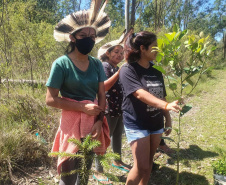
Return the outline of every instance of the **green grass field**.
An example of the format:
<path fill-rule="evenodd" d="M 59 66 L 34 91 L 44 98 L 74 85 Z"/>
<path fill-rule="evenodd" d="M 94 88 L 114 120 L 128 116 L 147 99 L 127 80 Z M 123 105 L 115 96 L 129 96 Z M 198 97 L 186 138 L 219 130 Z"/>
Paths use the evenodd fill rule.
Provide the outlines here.
<path fill-rule="evenodd" d="M 13 178 L 19 178 L 22 185 L 26 184 L 26 180 L 22 183 L 20 179 L 29 179 L 31 183 L 31 176 L 26 175 L 29 171 L 16 176 L 17 172 L 25 171 L 30 161 L 33 165 L 34 170 L 39 165 L 46 160 L 48 152 L 50 152 L 51 144 L 59 122 L 60 111 L 45 106 L 45 87 L 37 88 L 32 96 L 32 89 L 28 86 L 22 87 L 10 86 L 10 99 L 7 95 L 6 87 L 1 87 L 1 101 L 0 114 L 1 118 L 0 127 L 0 147 L 1 151 L 0 160 L 0 167 L 1 175 L 6 175 L 0 178 L 5 178 L 9 172 L 12 172 Z M 193 107 L 189 112 L 182 117 L 182 128 L 180 158 L 180 185 L 209 185 L 213 184 L 213 174 L 212 163 L 219 158 L 226 155 L 226 97 L 226 68 L 219 70 L 214 70 L 209 77 L 203 77 L 200 83 L 195 90 L 189 97 L 185 98 L 185 103 L 193 105 Z M 176 155 L 169 156 L 164 153 L 154 161 L 158 165 L 151 175 L 149 185 L 175 185 L 176 177 Z M 60 177 L 56 175 L 55 162 L 47 169 L 44 164 L 44 170 L 35 176 L 34 184 L 45 185 L 50 184 L 59 184 L 56 180 Z M 126 173 L 115 168 L 109 168 L 104 170 L 114 183 L 120 185 L 125 184 L 126 177 Z M 123 135 L 123 150 L 122 157 L 124 162 L 132 165 L 133 161 L 130 148 L 126 141 L 125 135 Z M 44 146 L 38 142 L 35 136 L 36 131 L 43 135 L 49 144 Z M 177 119 L 178 115 L 172 112 L 173 122 L 173 127 L 177 129 Z M 98 184 L 90 175 L 89 185 Z M 176 148 L 176 144 L 170 141 L 166 141 L 171 148 Z M 177 140 L 175 131 L 172 131 L 170 138 Z M 168 89 L 169 99 L 172 99 L 170 91 Z M 53 175 L 49 175 L 50 168 Z M 23 162 L 26 158 L 26 167 Z M 8 168 L 11 163 L 11 169 Z M 30 150 L 29 154 L 26 150 Z"/>

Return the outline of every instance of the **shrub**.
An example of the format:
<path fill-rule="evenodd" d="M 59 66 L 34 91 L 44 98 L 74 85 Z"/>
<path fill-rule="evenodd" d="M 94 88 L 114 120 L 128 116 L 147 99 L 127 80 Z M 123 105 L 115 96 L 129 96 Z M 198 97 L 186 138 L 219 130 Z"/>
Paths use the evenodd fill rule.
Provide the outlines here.
<path fill-rule="evenodd" d="M 214 173 L 217 174 L 226 176 L 226 157 L 223 158 L 218 160 L 214 162 L 212 166 L 213 166 Z"/>

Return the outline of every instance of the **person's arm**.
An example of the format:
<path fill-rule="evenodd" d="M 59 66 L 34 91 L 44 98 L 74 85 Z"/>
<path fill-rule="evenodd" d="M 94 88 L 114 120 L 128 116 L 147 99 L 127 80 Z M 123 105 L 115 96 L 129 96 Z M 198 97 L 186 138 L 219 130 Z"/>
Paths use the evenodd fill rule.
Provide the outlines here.
<path fill-rule="evenodd" d="M 102 109 L 102 111 L 105 111 L 106 100 L 105 91 L 104 82 L 99 82 L 98 95 L 98 104 Z"/>
<path fill-rule="evenodd" d="M 49 106 L 55 107 L 55 108 L 67 110 L 72 111 L 80 111 L 85 113 L 89 115 L 97 116 L 102 110 L 103 109 L 99 106 L 95 104 L 90 103 L 90 104 L 83 103 L 79 102 L 75 102 L 64 99 L 59 97 L 59 89 L 48 87 L 47 89 L 46 100 L 46 104 Z"/>
<path fill-rule="evenodd" d="M 180 109 L 181 111 L 181 109 L 178 104 L 179 103 L 178 100 L 174 101 L 170 103 L 167 103 L 167 102 L 156 97 L 151 94 L 145 90 L 143 89 L 139 89 L 134 92 L 133 93 L 134 96 L 141 101 L 149 105 L 160 109 L 166 110 L 170 111 L 168 110 L 173 110 L 175 112 L 179 112 Z"/>
<path fill-rule="evenodd" d="M 104 82 L 105 91 L 107 91 L 115 84 L 119 77 L 119 74 L 120 68 L 116 73 L 106 80 Z"/>
<path fill-rule="evenodd" d="M 164 132 L 167 137 L 170 133 L 171 133 L 172 129 L 168 129 L 169 127 L 172 128 L 172 124 L 171 117 L 169 111 L 165 110 L 163 110 L 163 114 L 165 118 L 165 131 Z"/>
<path fill-rule="evenodd" d="M 93 140 L 94 139 L 100 138 L 99 137 L 101 133 L 101 130 L 103 122 L 105 106 L 106 102 L 105 91 L 104 82 L 99 82 L 98 95 L 98 104 L 99 106 L 102 110 L 97 117 L 96 121 L 92 128 L 91 132 Z"/>
<path fill-rule="evenodd" d="M 171 132 L 173 130 L 171 129 L 165 129 L 170 127 L 171 128 L 172 128 L 172 123 L 171 116 L 168 110 L 163 110 L 163 114 L 165 118 L 165 125 L 164 123 L 165 127 L 164 125 L 165 131 L 164 132 L 167 137 Z M 165 97 L 164 100 L 165 101 L 166 101 Z"/>

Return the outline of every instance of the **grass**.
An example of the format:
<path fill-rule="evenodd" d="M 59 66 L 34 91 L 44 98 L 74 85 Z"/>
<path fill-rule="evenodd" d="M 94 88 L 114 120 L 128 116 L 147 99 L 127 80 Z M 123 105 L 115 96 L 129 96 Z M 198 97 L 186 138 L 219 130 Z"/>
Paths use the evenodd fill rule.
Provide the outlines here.
<path fill-rule="evenodd" d="M 226 137 L 226 100 L 225 96 L 226 92 L 226 69 L 213 71 L 210 77 L 204 77 L 193 93 L 185 99 L 186 103 L 192 104 L 193 108 L 186 114 L 182 118 L 182 136 L 180 156 L 181 156 L 180 165 L 180 185 L 208 185 L 213 184 L 213 170 L 212 166 L 213 162 L 225 155 L 226 151 L 225 141 Z M 37 87 L 32 95 L 31 86 L 10 86 L 10 99 L 7 95 L 7 89 L 1 86 L 1 101 L 0 114 L 1 118 L 0 125 L 0 144 L 1 148 L 0 167 L 0 174 L 8 175 L 7 160 L 10 158 L 15 169 L 17 164 L 21 168 L 26 167 L 21 164 L 21 160 L 36 166 L 35 159 L 47 155 L 50 150 L 54 135 L 58 126 L 60 111 L 45 106 L 45 87 Z M 150 185 L 174 185 L 176 177 L 176 157 L 163 154 L 155 161 L 159 166 L 151 175 Z M 112 184 L 125 184 L 126 173 L 112 167 L 104 170 L 109 177 L 113 174 L 115 177 L 110 178 L 115 182 Z M 133 164 L 132 154 L 129 146 L 126 141 L 125 135 L 123 135 L 123 139 L 122 158 L 125 163 L 129 164 Z M 49 145 L 45 147 L 37 143 L 35 136 L 37 130 L 47 141 Z M 39 179 L 39 184 L 55 184 L 53 180 L 46 177 Z M 172 112 L 173 120 L 173 127 L 177 128 L 177 115 Z M 176 148 L 176 145 L 170 141 L 166 141 L 171 148 Z M 97 184 L 90 175 L 89 185 Z M 176 134 L 172 131 L 171 138 L 176 140 Z M 168 89 L 169 99 L 173 99 Z M 39 154 L 37 151 L 38 146 Z"/>
<path fill-rule="evenodd" d="M 213 184 L 213 173 L 212 164 L 216 159 L 225 154 L 226 148 L 225 142 L 226 136 L 226 106 L 225 108 L 226 100 L 224 97 L 226 93 L 226 75 L 225 70 L 214 70 L 212 74 L 213 78 L 205 78 L 193 93 L 193 96 L 187 97 L 185 102 L 193 105 L 192 110 L 182 117 L 182 136 L 180 156 L 181 156 L 180 169 L 180 185 L 186 185 L 196 184 L 204 185 Z M 152 183 L 154 184 L 163 185 L 174 184 L 176 169 L 176 162 L 175 157 L 165 156 L 158 160 L 161 168 L 160 171 L 153 172 Z M 171 136 L 173 139 L 177 139 L 174 131 Z M 174 127 L 177 127 L 176 117 L 174 117 Z M 170 146 L 173 147 L 177 147 L 171 141 Z M 162 172 L 159 175 L 158 172 Z"/>
<path fill-rule="evenodd" d="M 37 88 L 34 95 L 30 86 L 24 85 L 23 86 L 10 84 L 9 91 L 9 97 L 8 92 L 6 85 L 1 87 L 0 112 L 0 149 L 1 153 L 0 158 L 0 184 L 10 184 L 10 180 L 14 179 L 16 184 L 14 173 L 18 171 L 23 172 L 25 171 L 27 167 L 42 165 L 46 165 L 50 163 L 50 161 L 48 157 L 48 153 L 51 148 L 51 144 L 46 145 L 40 142 L 35 135 L 36 131 L 50 143 L 52 142 L 54 136 L 53 132 L 55 127 L 54 126 L 55 122 L 52 122 L 53 118 L 53 114 L 51 114 L 51 109 L 47 109 L 45 105 L 44 99 L 46 88 Z"/>

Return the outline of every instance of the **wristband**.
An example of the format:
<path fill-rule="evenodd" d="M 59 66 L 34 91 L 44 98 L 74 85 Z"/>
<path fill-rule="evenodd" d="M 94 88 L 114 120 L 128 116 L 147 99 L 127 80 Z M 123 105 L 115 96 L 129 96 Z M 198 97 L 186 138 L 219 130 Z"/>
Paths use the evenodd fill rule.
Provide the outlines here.
<path fill-rule="evenodd" d="M 97 117 L 97 120 L 103 121 L 104 116 L 105 112 L 103 111 L 101 111 Z"/>
<path fill-rule="evenodd" d="M 166 109 L 169 103 L 166 103 L 165 108 L 163 109 L 168 110 Z"/>

